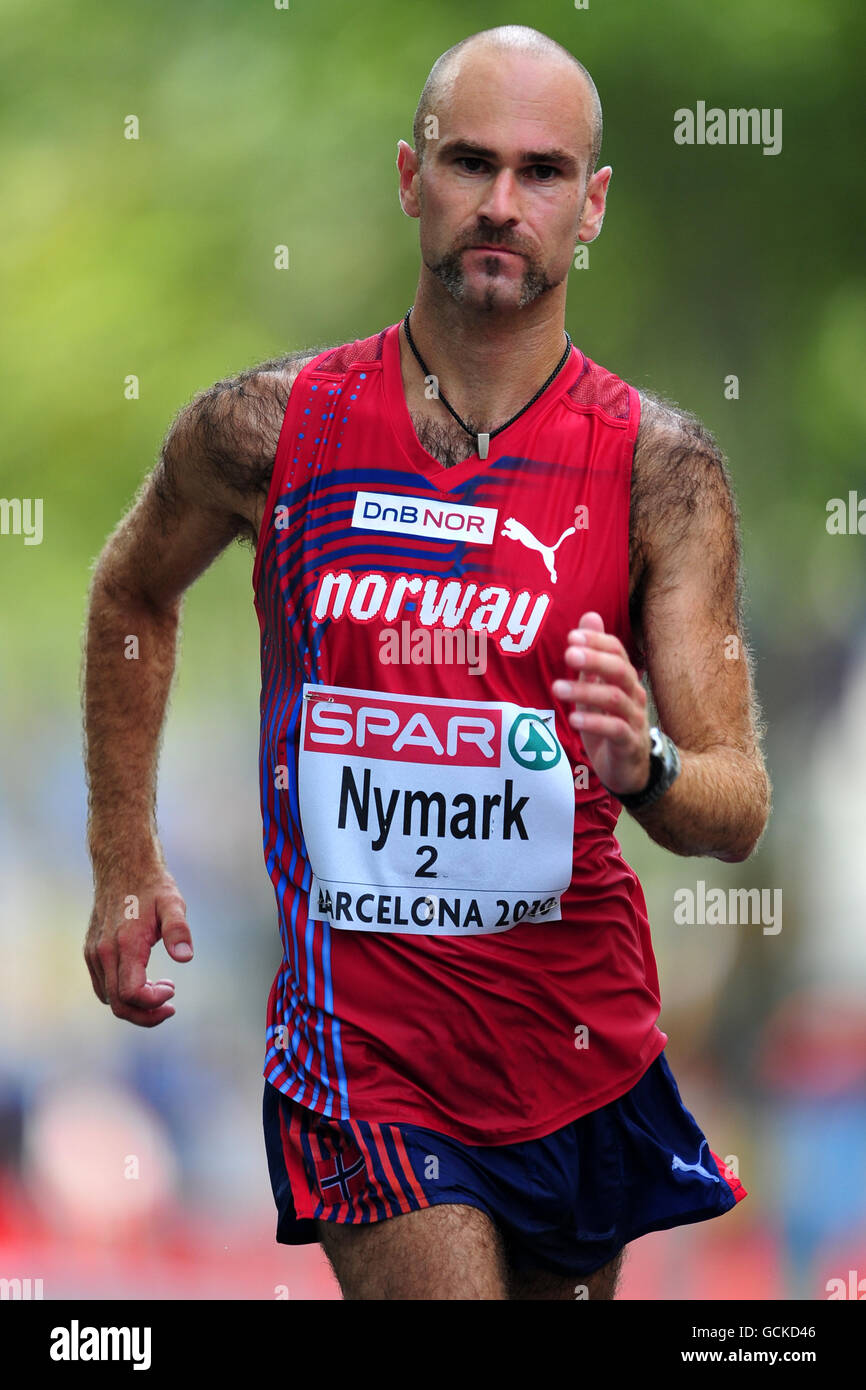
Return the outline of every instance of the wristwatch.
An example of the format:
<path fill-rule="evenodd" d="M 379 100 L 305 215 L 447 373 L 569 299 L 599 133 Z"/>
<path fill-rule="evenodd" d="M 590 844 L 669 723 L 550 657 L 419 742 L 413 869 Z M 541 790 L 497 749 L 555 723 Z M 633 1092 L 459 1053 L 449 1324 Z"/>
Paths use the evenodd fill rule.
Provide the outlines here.
<path fill-rule="evenodd" d="M 639 792 L 623 794 L 611 791 L 611 795 L 615 796 L 627 810 L 632 810 L 642 808 L 655 803 L 670 787 L 679 775 L 681 770 L 681 763 L 677 748 L 671 739 L 656 726 L 650 728 L 650 770 L 649 779 L 645 787 Z"/>

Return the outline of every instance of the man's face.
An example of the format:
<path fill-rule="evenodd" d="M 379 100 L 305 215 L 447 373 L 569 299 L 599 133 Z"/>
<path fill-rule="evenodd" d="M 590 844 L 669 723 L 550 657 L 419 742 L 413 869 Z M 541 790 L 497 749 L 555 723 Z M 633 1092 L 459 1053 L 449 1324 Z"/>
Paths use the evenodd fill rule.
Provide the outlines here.
<path fill-rule="evenodd" d="M 589 95 L 579 75 L 569 67 L 520 55 L 475 55 L 446 89 L 440 111 L 435 111 L 439 137 L 427 140 L 420 172 L 414 151 L 400 142 L 401 201 L 407 214 L 419 217 L 422 260 L 455 300 L 470 307 L 492 311 L 522 308 L 562 282 L 569 272 L 577 240 L 591 241 L 600 229 L 610 169 L 600 170 L 585 184 L 591 135 Z"/>

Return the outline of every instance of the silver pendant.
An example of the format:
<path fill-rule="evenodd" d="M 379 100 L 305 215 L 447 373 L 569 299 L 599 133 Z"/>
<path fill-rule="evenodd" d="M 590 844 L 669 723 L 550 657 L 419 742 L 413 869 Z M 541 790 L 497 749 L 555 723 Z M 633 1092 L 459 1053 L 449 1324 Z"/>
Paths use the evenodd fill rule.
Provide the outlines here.
<path fill-rule="evenodd" d="M 488 454 L 490 436 L 489 433 L 482 433 L 477 435 L 477 451 L 479 459 L 483 460 L 487 458 Z"/>

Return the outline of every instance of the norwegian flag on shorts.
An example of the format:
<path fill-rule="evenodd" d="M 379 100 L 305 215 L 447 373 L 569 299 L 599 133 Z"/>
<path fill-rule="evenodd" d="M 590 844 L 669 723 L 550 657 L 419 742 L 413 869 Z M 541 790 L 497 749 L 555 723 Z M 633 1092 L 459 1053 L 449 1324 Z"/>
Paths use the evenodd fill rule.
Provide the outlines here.
<path fill-rule="evenodd" d="M 367 1185 L 365 1161 L 355 1142 L 350 1142 L 326 1157 L 315 1162 L 316 1179 L 324 1205 L 336 1205 L 362 1195 Z"/>

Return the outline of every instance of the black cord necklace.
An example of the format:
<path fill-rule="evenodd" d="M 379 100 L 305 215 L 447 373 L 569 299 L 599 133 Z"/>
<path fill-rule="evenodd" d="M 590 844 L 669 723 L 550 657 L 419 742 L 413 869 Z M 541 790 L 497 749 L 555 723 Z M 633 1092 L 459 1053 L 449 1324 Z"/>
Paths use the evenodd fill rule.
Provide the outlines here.
<path fill-rule="evenodd" d="M 468 427 L 446 399 L 441 390 L 437 391 L 438 398 L 465 432 L 476 440 L 478 458 L 487 459 L 490 439 L 508 427 L 530 408 L 549 386 L 565 364 L 571 351 L 572 341 L 568 332 L 564 329 L 567 342 L 563 355 L 555 369 L 527 404 L 506 422 L 492 431 L 477 434 Z M 420 354 L 413 340 L 409 325 L 409 321 L 412 311 L 412 306 L 407 310 L 403 323 L 408 343 L 426 378 L 432 375 Z"/>

